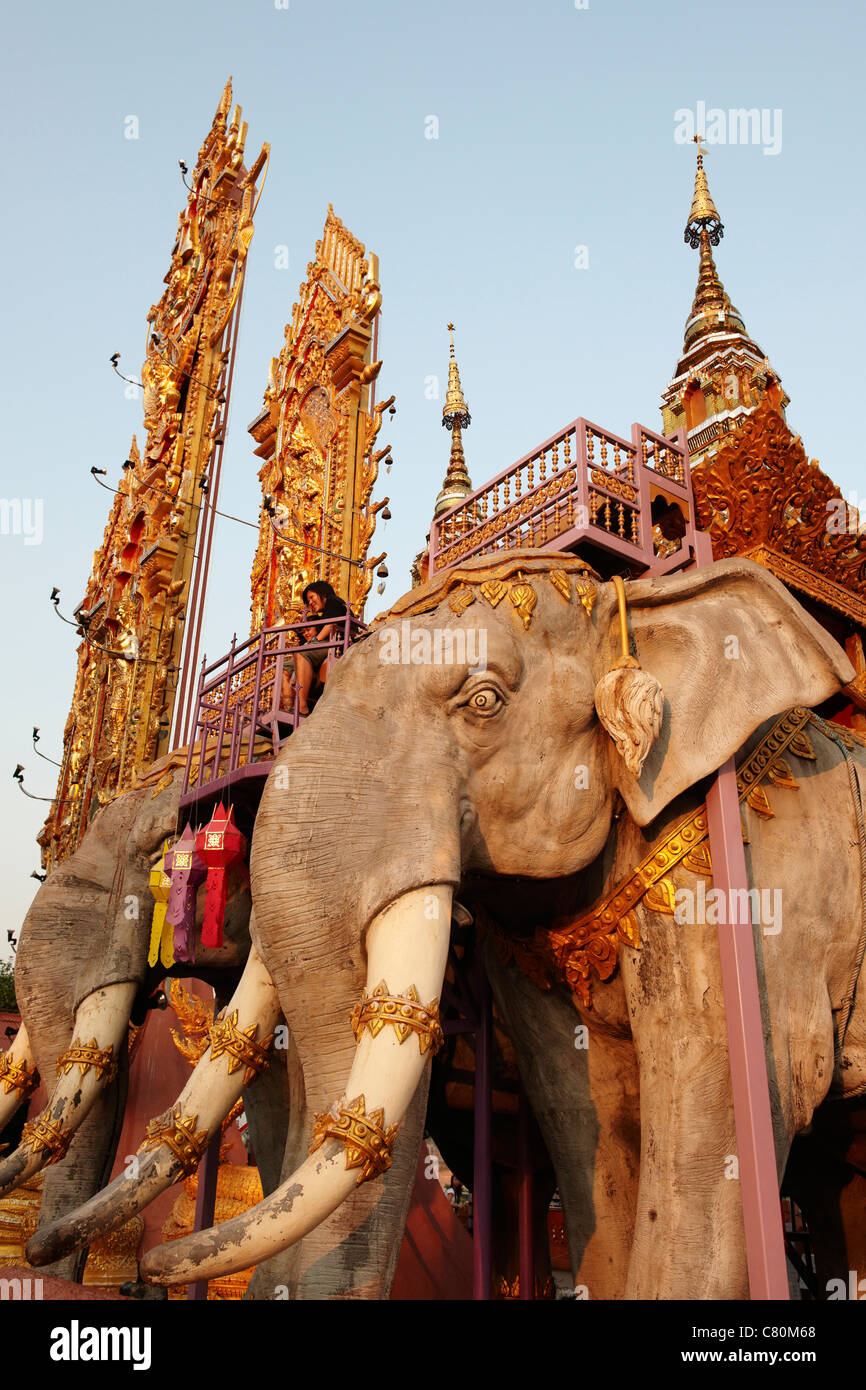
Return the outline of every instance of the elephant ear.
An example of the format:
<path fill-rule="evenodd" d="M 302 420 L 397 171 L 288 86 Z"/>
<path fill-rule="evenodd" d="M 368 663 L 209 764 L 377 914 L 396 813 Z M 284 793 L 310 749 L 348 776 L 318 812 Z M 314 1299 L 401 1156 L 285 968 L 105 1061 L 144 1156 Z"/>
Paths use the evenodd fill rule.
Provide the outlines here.
<path fill-rule="evenodd" d="M 641 667 L 621 658 L 617 600 L 613 585 L 606 586 L 595 613 L 599 634 L 596 709 L 614 744 L 614 780 L 635 822 L 646 826 L 680 793 L 720 767 L 764 722 L 794 706 L 819 704 L 853 679 L 853 670 L 842 649 L 767 570 L 746 559 L 731 559 L 690 570 L 680 575 L 639 580 L 626 585 L 630 651 Z"/>

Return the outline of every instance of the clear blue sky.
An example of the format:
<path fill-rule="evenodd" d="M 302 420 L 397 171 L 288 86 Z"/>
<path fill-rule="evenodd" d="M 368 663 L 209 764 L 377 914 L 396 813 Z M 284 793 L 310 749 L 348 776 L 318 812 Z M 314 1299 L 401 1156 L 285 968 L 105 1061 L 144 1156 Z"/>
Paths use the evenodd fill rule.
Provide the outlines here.
<path fill-rule="evenodd" d="M 425 399 L 425 378 L 447 373 L 447 319 L 454 318 L 461 374 L 473 419 L 464 446 L 476 485 L 580 413 L 625 434 L 634 419 L 657 427 L 659 396 L 672 374 L 696 280 L 697 258 L 681 238 L 693 181 L 694 146 L 674 141 L 678 109 L 755 107 L 767 111 L 782 148 L 720 142 L 709 149 L 706 171 L 727 230 L 716 259 L 725 286 L 792 397 L 788 420 L 843 492 L 866 492 L 858 418 L 863 391 L 863 10 L 839 3 L 592 0 L 581 10 L 570 0 L 442 0 L 437 4 L 295 0 L 279 10 L 272 0 L 149 0 L 148 5 L 49 2 L 9 9 L 4 24 L 3 86 L 7 125 L 1 497 L 43 499 L 43 543 L 0 534 L 5 651 L 0 769 L 0 859 L 5 905 L 0 954 L 35 892 L 36 835 L 47 807 L 24 800 L 9 776 L 20 760 L 29 790 L 51 796 L 55 772 L 31 751 L 30 728 L 40 725 L 43 752 L 58 759 L 75 673 L 75 633 L 58 622 L 47 599 L 56 584 L 68 614 L 81 597 L 111 501 L 88 474 L 104 466 L 113 485 L 142 416 L 107 365 L 114 350 L 131 376 L 140 370 L 147 310 L 159 297 L 184 193 L 176 161 L 192 165 L 228 74 L 249 125 L 249 157 L 268 139 L 273 155 L 251 251 L 221 493 L 222 507 L 255 520 L 260 492 L 247 424 L 259 411 L 267 373 L 330 202 L 352 231 L 380 255 L 383 295 L 380 392 L 397 394 L 398 416 L 383 433 L 397 461 L 386 485 L 394 520 L 381 532 L 392 577 L 382 605 L 408 587 L 408 565 L 422 543 L 448 456 L 440 401 Z M 214 656 L 247 629 L 253 532 L 220 520 L 205 631 L 205 649 Z M 139 139 L 124 139 L 124 119 L 138 117 Z M 274 267 L 279 245 L 290 248 L 289 270 Z M 588 268 L 573 266 L 577 245 L 588 247 Z M 430 115 L 438 118 L 438 140 L 424 138 Z"/>

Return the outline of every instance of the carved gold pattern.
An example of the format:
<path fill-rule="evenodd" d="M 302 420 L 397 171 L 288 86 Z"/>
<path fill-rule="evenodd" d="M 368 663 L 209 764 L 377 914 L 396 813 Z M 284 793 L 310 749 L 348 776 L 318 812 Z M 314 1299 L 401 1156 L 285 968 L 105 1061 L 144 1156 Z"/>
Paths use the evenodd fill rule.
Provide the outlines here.
<path fill-rule="evenodd" d="M 30 1147 L 34 1155 L 47 1150 L 51 1155 L 44 1166 L 49 1166 L 61 1160 L 67 1153 L 73 1133 L 63 1131 L 59 1123 L 46 1119 L 44 1114 L 31 1121 L 29 1119 L 23 1126 L 21 1137 L 21 1146 Z"/>
<path fill-rule="evenodd" d="M 495 608 L 502 600 L 508 591 L 508 586 L 499 579 L 493 578 L 480 584 L 480 591 L 489 604 Z"/>
<path fill-rule="evenodd" d="M 236 1217 L 262 1201 L 263 1192 L 259 1173 L 257 1168 L 221 1162 L 218 1172 L 213 1222 L 214 1227 Z M 163 1241 L 167 1243 L 192 1234 L 195 1223 L 195 1210 L 199 1173 L 193 1173 L 184 1178 L 180 1192 L 161 1231 Z M 236 1301 L 242 1299 L 254 1272 L 254 1265 L 244 1270 L 209 1280 L 207 1296 L 209 1301 Z M 186 1299 L 188 1285 L 175 1285 L 168 1290 L 168 1300 Z"/>
<path fill-rule="evenodd" d="M 23 1101 L 39 1087 L 39 1074 L 35 1065 L 29 1065 L 24 1059 L 18 1060 L 9 1057 L 8 1053 L 0 1056 L 0 1080 L 5 1094 L 9 1094 L 14 1088 L 18 1093 Z"/>
<path fill-rule="evenodd" d="M 253 634 L 264 626 L 290 622 L 300 618 L 303 588 L 313 580 L 326 580 L 358 613 L 371 587 L 375 568 L 383 556 L 367 560 L 377 514 L 369 504 L 384 452 L 375 449 L 384 411 L 392 404 L 393 397 L 373 405 L 373 386 L 382 364 L 373 357 L 381 293 L 378 282 L 378 260 L 344 225 L 329 204 L 324 228 L 286 328 L 283 349 L 271 363 L 262 411 L 250 427 L 262 465 L 259 474 L 263 493 L 273 498 L 274 518 L 262 511 L 259 539 L 251 575 Z"/>
<path fill-rule="evenodd" d="M 475 596 L 470 588 L 465 588 L 457 592 L 450 600 L 449 607 L 460 617 L 475 600 Z"/>
<path fill-rule="evenodd" d="M 197 1115 L 185 1116 L 176 1108 L 149 1121 L 145 1131 L 146 1138 L 140 1148 L 141 1153 L 165 1143 L 179 1160 L 182 1171 L 186 1174 L 193 1172 L 200 1162 L 208 1145 L 208 1131 L 196 1131 Z"/>
<path fill-rule="evenodd" d="M 83 618 L 87 638 L 80 647 L 55 801 L 39 837 L 44 867 L 49 870 L 74 851 L 96 810 L 130 788 L 140 772 L 168 749 L 177 680 L 183 654 L 186 611 L 196 553 L 199 521 L 208 499 L 203 487 L 221 439 L 230 362 L 231 320 L 243 282 L 253 227 L 256 181 L 267 158 L 266 146 L 249 172 L 243 162 L 246 129 L 238 106 L 232 115 L 229 82 L 190 175 L 190 195 L 180 217 L 163 294 L 147 315 L 149 332 L 142 377 L 145 443 L 141 452 L 134 436 L 82 602 L 74 611 Z"/>
<path fill-rule="evenodd" d="M 529 628 L 531 620 L 532 612 L 537 603 L 537 596 L 532 586 L 524 582 L 520 582 L 512 584 L 509 589 L 509 599 L 516 610 L 522 621 L 525 630 Z"/>
<path fill-rule="evenodd" d="M 413 1032 L 417 1037 L 422 1056 L 429 1050 L 433 1056 L 445 1042 L 439 1020 L 439 1003 L 435 998 L 426 1005 L 422 1005 L 416 988 L 412 984 L 403 995 L 392 994 L 383 979 L 375 988 L 372 995 L 365 993 L 352 1011 L 351 1023 L 357 1043 L 366 1028 L 375 1038 L 387 1024 L 393 1026 L 401 1045 Z"/>
<path fill-rule="evenodd" d="M 520 1280 L 519 1275 L 515 1275 L 513 1280 L 509 1281 L 505 1275 L 499 1277 L 496 1287 L 497 1297 L 503 1300 L 516 1300 L 520 1298 Z M 538 1277 L 535 1275 L 534 1286 L 534 1299 L 544 1301 L 552 1301 L 556 1299 L 556 1286 L 552 1276 L 548 1276 L 541 1287 L 539 1287 Z"/>
<path fill-rule="evenodd" d="M 58 1077 L 63 1073 L 67 1075 L 77 1064 L 82 1078 L 90 1068 L 96 1069 L 100 1081 L 105 1080 L 107 1084 L 114 1080 L 117 1074 L 117 1064 L 114 1058 L 114 1051 L 112 1045 L 100 1050 L 94 1037 L 87 1045 L 74 1038 L 69 1048 L 58 1058 L 56 1066 Z"/>
<path fill-rule="evenodd" d="M 310 1148 L 311 1155 L 328 1139 L 333 1138 L 344 1144 L 346 1152 L 346 1170 L 361 1168 L 357 1181 L 359 1185 L 386 1172 L 391 1166 L 393 1146 L 400 1125 L 384 1127 L 384 1108 L 375 1109 L 367 1117 L 364 1096 L 360 1095 L 350 1102 L 342 1100 L 337 1103 L 334 1113 L 329 1111 L 315 1116 L 313 1141 Z"/>
<path fill-rule="evenodd" d="M 570 601 L 571 593 L 570 581 L 566 572 L 561 569 L 555 569 L 550 571 L 547 577 L 549 581 L 554 588 L 566 601 Z"/>
<path fill-rule="evenodd" d="M 714 458 L 692 469 L 697 525 L 710 533 L 715 559 L 742 554 L 764 565 L 787 584 L 863 625 L 866 621 L 866 536 L 831 529 L 832 509 L 842 501 L 838 487 L 806 455 L 799 437 L 794 437 L 777 410 L 765 399 L 746 419 L 730 443 L 725 444 Z"/>
<path fill-rule="evenodd" d="M 511 938 L 500 952 L 503 959 L 511 958 L 523 970 L 527 956 L 535 954 L 541 968 L 532 976 L 538 984 L 540 975 L 547 977 L 543 988 L 550 988 L 551 979 L 563 979 L 584 1008 L 592 1008 L 592 973 L 603 981 L 611 978 L 618 965 L 617 942 L 622 941 L 636 949 L 640 946 L 638 921 L 634 910 L 643 899 L 645 907 L 671 913 L 673 886 L 667 876 L 681 861 L 695 872 L 701 872 L 704 861 L 709 867 L 709 850 L 704 857 L 703 846 L 709 831 L 705 804 L 672 828 L 664 838 L 634 870 L 592 908 L 575 918 L 557 918 L 550 929 L 539 929 L 531 939 L 520 942 L 519 949 Z M 739 801 L 748 801 L 756 791 L 763 791 L 759 784 L 812 717 L 811 712 L 798 706 L 780 718 L 737 772 Z M 653 890 L 652 898 L 647 901 L 648 890 Z"/>
<path fill-rule="evenodd" d="M 591 581 L 584 579 L 578 579 L 575 584 L 575 592 L 588 616 L 590 617 L 598 596 L 598 589 Z"/>
<path fill-rule="evenodd" d="M 228 1058 L 228 1075 L 236 1072 L 241 1066 L 245 1067 L 243 1082 L 244 1086 L 249 1086 L 253 1080 L 265 1070 L 269 1063 L 273 1048 L 274 1033 L 259 1044 L 257 1040 L 259 1025 L 256 1021 L 244 1030 L 238 1029 L 238 1010 L 234 1009 L 230 1015 L 217 1018 L 210 1031 L 211 1056 L 214 1060 L 225 1054 Z"/>

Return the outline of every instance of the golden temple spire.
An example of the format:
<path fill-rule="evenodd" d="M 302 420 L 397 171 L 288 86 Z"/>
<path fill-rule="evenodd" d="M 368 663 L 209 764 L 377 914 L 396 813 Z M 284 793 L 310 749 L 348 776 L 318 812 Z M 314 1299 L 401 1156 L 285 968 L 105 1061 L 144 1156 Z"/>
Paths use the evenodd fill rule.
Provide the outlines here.
<path fill-rule="evenodd" d="M 724 228 L 709 190 L 706 175 L 703 166 L 703 153 L 700 143 L 703 137 L 698 134 L 693 138 L 698 147 L 697 162 L 693 199 L 684 234 L 684 240 L 694 248 L 698 247 L 700 234 L 705 229 L 713 246 L 717 246 L 724 233 Z"/>
<path fill-rule="evenodd" d="M 470 425 L 471 417 L 462 389 L 454 347 L 454 325 L 450 322 L 447 326 L 450 337 L 450 352 L 448 386 L 442 420 L 443 426 L 452 433 L 449 463 L 442 489 L 437 497 L 434 509 L 434 516 L 438 517 L 473 492 L 473 486 L 467 470 L 462 443 L 462 429 Z"/>
<path fill-rule="evenodd" d="M 741 314 L 732 304 L 717 271 L 712 250 L 720 241 L 725 230 L 709 189 L 703 165 L 702 135 L 694 136 L 698 149 L 694 191 L 683 240 L 699 253 L 698 284 L 685 327 L 683 349 L 673 377 L 662 396 L 663 429 L 668 433 L 685 426 L 692 466 L 716 450 L 721 440 L 744 421 L 766 395 L 783 414 L 788 399 L 760 347 L 748 334 Z"/>

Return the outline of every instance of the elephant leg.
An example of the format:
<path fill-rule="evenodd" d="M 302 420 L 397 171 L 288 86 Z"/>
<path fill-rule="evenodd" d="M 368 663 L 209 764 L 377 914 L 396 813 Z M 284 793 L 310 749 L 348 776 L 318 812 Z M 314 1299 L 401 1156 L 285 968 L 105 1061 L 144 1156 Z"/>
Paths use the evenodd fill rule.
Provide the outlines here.
<path fill-rule="evenodd" d="M 521 1077 L 556 1172 L 575 1280 L 591 1299 L 621 1298 L 624 1294 L 636 1202 L 639 1153 L 638 1085 L 633 1047 L 630 1039 L 588 1031 L 568 998 L 556 991 L 544 992 L 513 966 L 503 966 L 489 945 L 484 955 L 498 1012 L 517 1048 Z"/>

